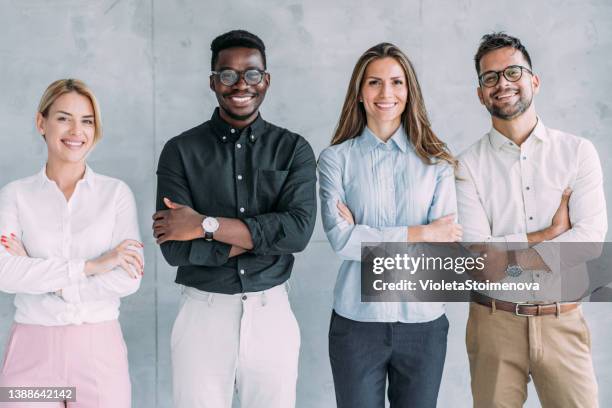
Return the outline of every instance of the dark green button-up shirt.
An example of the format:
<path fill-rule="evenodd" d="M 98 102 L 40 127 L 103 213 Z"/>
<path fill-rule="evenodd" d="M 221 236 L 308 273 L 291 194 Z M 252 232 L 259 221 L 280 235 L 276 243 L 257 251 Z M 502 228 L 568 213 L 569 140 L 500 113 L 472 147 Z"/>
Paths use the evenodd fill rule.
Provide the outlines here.
<path fill-rule="evenodd" d="M 160 246 L 167 263 L 178 267 L 176 282 L 205 291 L 228 294 L 266 290 L 289 279 L 294 260 L 292 253 L 302 251 L 311 237 L 316 217 L 316 161 L 311 147 L 303 137 L 265 121 L 259 116 L 247 129 L 235 129 L 221 119 L 217 108 L 210 120 L 173 138 L 166 143 L 160 157 L 157 172 L 157 210 L 166 209 L 162 200 L 165 196 L 175 202 L 186 205 L 207 216 L 237 218 L 242 220 L 250 231 L 254 246 L 252 250 L 236 257 L 228 258 L 231 245 L 202 239 L 187 241 L 169 241 Z"/>

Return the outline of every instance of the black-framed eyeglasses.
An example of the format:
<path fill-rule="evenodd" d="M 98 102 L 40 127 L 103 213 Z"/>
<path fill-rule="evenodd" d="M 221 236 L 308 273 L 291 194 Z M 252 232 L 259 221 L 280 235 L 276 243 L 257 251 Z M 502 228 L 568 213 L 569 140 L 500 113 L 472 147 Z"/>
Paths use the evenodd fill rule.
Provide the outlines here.
<path fill-rule="evenodd" d="M 480 84 L 486 87 L 492 87 L 496 86 L 500 78 L 501 73 L 507 81 L 512 82 L 516 82 L 520 80 L 522 76 L 523 71 L 525 71 L 531 75 L 534 73 L 529 69 L 525 67 L 518 65 L 511 65 L 499 71 L 489 71 L 485 72 L 478 77 Z"/>
<path fill-rule="evenodd" d="M 224 69 L 220 71 L 212 71 L 210 75 L 217 76 L 222 84 L 226 86 L 232 86 L 236 84 L 240 79 L 242 77 L 248 85 L 257 85 L 262 82 L 266 71 L 261 70 L 252 68 L 244 71 L 238 71 L 231 69 Z"/>

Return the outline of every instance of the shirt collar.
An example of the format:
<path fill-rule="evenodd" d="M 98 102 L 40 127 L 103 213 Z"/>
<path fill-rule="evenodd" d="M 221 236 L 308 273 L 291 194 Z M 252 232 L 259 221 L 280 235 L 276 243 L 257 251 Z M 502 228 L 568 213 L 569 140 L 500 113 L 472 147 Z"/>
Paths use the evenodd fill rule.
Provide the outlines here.
<path fill-rule="evenodd" d="M 502 146 L 506 145 L 511 146 L 515 146 L 517 145 L 492 126 L 489 132 L 489 139 L 491 144 L 494 149 L 499 150 Z M 536 125 L 529 136 L 528 136 L 527 140 L 532 136 L 545 143 L 548 139 L 548 135 L 545 127 L 540 118 L 538 116 Z"/>
<path fill-rule="evenodd" d="M 95 172 L 86 164 L 85 172 L 83 178 L 78 181 L 82 182 L 92 188 L 95 184 Z M 48 178 L 46 171 L 46 163 L 39 173 L 39 178 L 42 185 L 49 183 L 55 185 L 57 184 Z"/>
<path fill-rule="evenodd" d="M 357 142 L 363 150 L 368 152 L 382 145 L 395 146 L 405 153 L 409 146 L 408 136 L 401 125 L 390 138 L 388 142 L 386 143 L 381 140 L 366 126 L 361 134 L 357 139 Z"/>
<path fill-rule="evenodd" d="M 240 136 L 242 131 L 246 130 L 250 142 L 255 143 L 260 136 L 262 136 L 265 126 L 265 121 L 262 119 L 261 114 L 258 113 L 257 117 L 246 129 L 242 130 L 233 127 L 222 119 L 219 113 L 219 107 L 216 107 L 210 120 L 213 131 L 220 142 L 224 143 L 236 141 Z"/>

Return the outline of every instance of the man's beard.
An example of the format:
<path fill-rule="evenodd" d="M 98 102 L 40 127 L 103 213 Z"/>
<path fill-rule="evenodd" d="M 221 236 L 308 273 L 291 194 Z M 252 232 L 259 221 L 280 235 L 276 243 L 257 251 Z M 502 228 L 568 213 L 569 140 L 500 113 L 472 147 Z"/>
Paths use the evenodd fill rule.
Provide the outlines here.
<path fill-rule="evenodd" d="M 519 95 L 519 99 L 513 106 L 507 107 L 502 108 L 494 105 L 495 104 L 485 105 L 490 114 L 493 116 L 503 120 L 511 120 L 519 116 L 525 112 L 531 105 L 533 100 L 533 95 L 532 93 L 528 99 L 522 92 Z"/>

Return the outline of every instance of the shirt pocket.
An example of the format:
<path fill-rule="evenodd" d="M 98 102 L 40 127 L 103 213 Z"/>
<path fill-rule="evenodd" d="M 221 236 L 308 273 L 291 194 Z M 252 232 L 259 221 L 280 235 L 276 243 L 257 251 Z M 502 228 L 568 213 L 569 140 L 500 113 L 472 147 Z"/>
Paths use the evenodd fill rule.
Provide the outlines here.
<path fill-rule="evenodd" d="M 283 187 L 289 172 L 285 170 L 270 170 L 258 169 L 256 175 L 256 195 L 257 209 L 259 213 L 263 213 L 272 211 L 276 209 L 278 202 L 280 193 Z"/>

